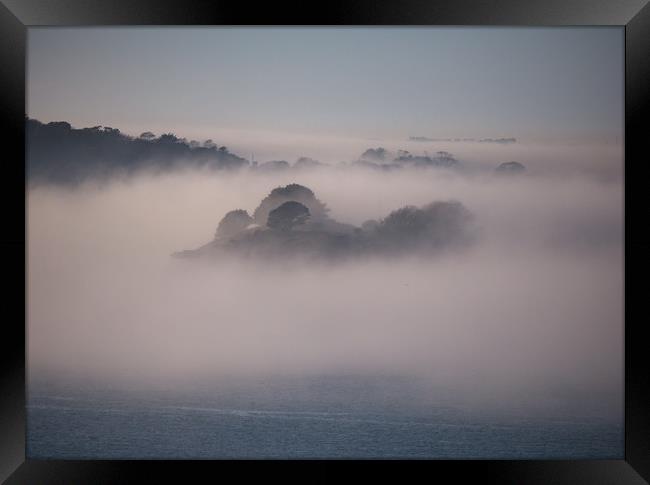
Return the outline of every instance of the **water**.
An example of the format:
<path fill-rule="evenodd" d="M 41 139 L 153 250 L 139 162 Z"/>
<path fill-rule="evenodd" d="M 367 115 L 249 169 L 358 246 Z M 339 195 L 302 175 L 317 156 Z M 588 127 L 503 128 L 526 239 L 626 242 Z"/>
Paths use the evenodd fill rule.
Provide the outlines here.
<path fill-rule="evenodd" d="M 109 389 L 68 386 L 30 386 L 27 428 L 27 450 L 29 458 L 80 459 L 172 459 L 263 458 L 359 458 L 532 459 L 620 459 L 623 455 L 623 424 L 591 412 L 576 413 L 547 405 L 544 412 L 519 405 L 503 408 L 477 409 L 460 401 L 449 390 L 438 390 L 433 400 L 425 399 L 421 389 L 409 381 L 338 378 L 321 378 L 222 384 L 182 390 Z"/>

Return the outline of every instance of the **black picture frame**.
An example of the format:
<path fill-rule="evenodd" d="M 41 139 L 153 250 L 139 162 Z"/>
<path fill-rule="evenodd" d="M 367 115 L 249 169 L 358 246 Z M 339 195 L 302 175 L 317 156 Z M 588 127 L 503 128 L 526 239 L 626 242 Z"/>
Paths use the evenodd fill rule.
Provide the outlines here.
<path fill-rule="evenodd" d="M 216 478 L 235 470 L 241 478 L 260 466 L 270 472 L 287 471 L 285 462 L 258 462 L 254 468 L 240 462 L 210 461 L 93 461 L 25 460 L 26 389 L 25 384 L 26 259 L 25 188 L 25 75 L 26 35 L 28 26 L 127 25 L 436 25 L 553 26 L 616 25 L 625 27 L 625 442 L 624 460 L 544 461 L 461 461 L 424 461 L 392 462 L 391 470 L 399 469 L 400 478 L 407 469 L 426 473 L 431 478 L 452 474 L 454 484 L 469 478 L 483 482 L 539 484 L 637 484 L 650 480 L 650 402 L 648 397 L 650 361 L 644 338 L 644 284 L 632 283 L 647 275 L 650 244 L 646 222 L 639 218 L 645 210 L 644 190 L 648 180 L 648 165 L 643 144 L 647 137 L 643 121 L 649 117 L 650 77 L 650 7 L 645 0 L 524 0 L 448 0 L 442 1 L 404 0 L 397 2 L 362 0 L 338 0 L 314 4 L 269 2 L 253 6 L 246 2 L 194 0 L 2 0 L 0 7 L 1 120 L 4 150 L 0 195 L 4 216 L 1 244 L 3 288 L 0 387 L 0 476 L 7 484 L 158 483 L 188 483 L 187 474 L 200 472 Z M 303 479 L 327 479 L 332 461 L 296 462 L 311 469 Z M 388 462 L 356 463 L 364 474 L 374 472 L 386 476 Z"/>

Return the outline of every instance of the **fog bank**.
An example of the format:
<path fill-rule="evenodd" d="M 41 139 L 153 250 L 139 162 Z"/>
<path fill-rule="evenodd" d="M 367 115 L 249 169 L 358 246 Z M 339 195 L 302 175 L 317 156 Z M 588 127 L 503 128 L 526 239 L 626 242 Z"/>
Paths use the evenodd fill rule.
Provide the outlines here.
<path fill-rule="evenodd" d="M 302 375 L 325 374 L 414 375 L 460 390 L 474 397 L 527 393 L 540 394 L 553 387 L 586 393 L 587 400 L 599 393 L 621 396 L 623 364 L 623 192 L 620 178 L 607 181 L 581 176 L 547 177 L 542 174 L 517 177 L 498 177 L 491 173 L 467 177 L 444 171 L 382 173 L 359 169 L 277 173 L 224 173 L 189 171 L 140 176 L 102 184 L 87 183 L 73 189 L 42 186 L 27 191 L 28 254 L 28 360 L 31 377 L 55 375 L 116 382 L 173 383 L 191 379 L 243 375 Z M 213 238 L 218 221 L 232 208 L 252 211 L 273 187 L 297 182 L 311 188 L 337 221 L 357 225 L 368 219 L 380 219 L 402 205 L 424 205 L 437 200 L 460 200 L 475 216 L 481 234 L 475 246 L 454 254 L 425 258 L 417 256 L 390 261 L 377 258 L 340 264 L 233 261 L 210 264 L 171 259 L 173 251 L 197 247 Z"/>

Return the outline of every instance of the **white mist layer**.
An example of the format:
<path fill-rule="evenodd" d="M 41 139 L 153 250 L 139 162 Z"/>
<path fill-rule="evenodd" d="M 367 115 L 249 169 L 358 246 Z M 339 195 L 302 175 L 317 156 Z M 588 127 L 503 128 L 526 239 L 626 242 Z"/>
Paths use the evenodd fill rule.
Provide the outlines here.
<path fill-rule="evenodd" d="M 449 151 L 466 167 L 481 170 L 491 170 L 501 163 L 511 161 L 523 163 L 531 172 L 549 175 L 563 176 L 568 174 L 604 178 L 620 178 L 622 174 L 621 164 L 611 162 L 622 159 L 623 147 L 620 139 L 606 138 L 596 141 L 579 140 L 548 143 L 542 140 L 520 141 L 510 144 L 489 143 L 476 141 L 468 142 L 430 141 L 423 142 L 406 139 L 364 138 L 318 135 L 303 135 L 272 132 L 243 132 L 228 130 L 212 135 L 206 132 L 204 138 L 224 139 L 230 150 L 246 158 L 252 157 L 260 163 L 273 160 L 283 160 L 293 163 L 298 157 L 307 156 L 332 165 L 352 160 L 357 160 L 366 149 L 382 147 L 394 154 L 399 150 L 407 150 L 415 155 L 433 155 L 438 151 Z"/>
<path fill-rule="evenodd" d="M 198 376 L 343 373 L 416 375 L 476 394 L 539 392 L 556 385 L 580 391 L 622 393 L 623 353 L 623 195 L 621 177 L 607 181 L 585 176 L 461 177 L 442 171 L 385 173 L 334 169 L 262 175 L 245 172 L 231 175 L 193 172 L 140 177 L 98 186 L 89 184 L 73 189 L 42 187 L 28 191 L 28 363 L 31 377 L 52 374 L 102 380 L 177 381 Z M 170 258 L 171 252 L 198 247 L 212 239 L 217 223 L 226 212 L 240 207 L 251 212 L 272 188 L 289 183 L 305 184 L 331 209 L 330 216 L 342 222 L 358 224 L 408 204 L 421 205 L 436 200 L 459 199 L 476 217 L 481 236 L 473 250 L 428 259 L 415 256 L 402 260 L 376 260 L 333 264 L 284 264 L 280 262 L 189 263 Z"/>

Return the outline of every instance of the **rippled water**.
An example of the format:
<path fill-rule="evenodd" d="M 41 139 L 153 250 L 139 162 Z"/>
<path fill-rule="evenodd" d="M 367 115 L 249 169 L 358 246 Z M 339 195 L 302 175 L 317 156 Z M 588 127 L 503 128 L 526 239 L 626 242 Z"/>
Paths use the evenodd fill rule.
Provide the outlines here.
<path fill-rule="evenodd" d="M 64 389 L 30 389 L 28 412 L 27 455 L 32 458 L 86 459 L 171 458 L 482 458 L 488 459 L 513 458 L 620 459 L 623 455 L 623 424 L 592 413 L 582 414 L 548 408 L 546 414 L 519 407 L 507 411 L 477 411 L 441 392 L 435 402 L 409 399 L 408 386 L 334 379 L 284 384 L 265 383 L 252 386 L 209 386 L 191 391 L 115 390 L 68 387 Z"/>

